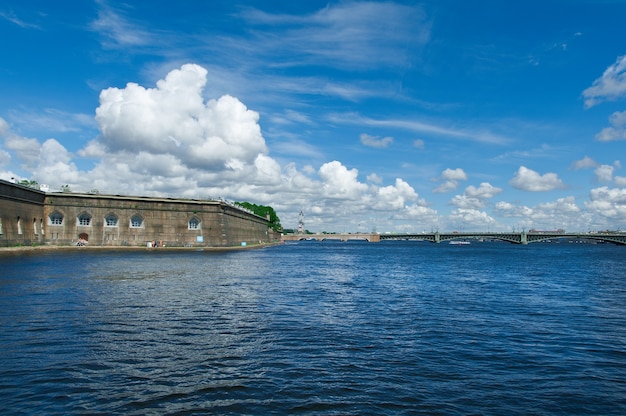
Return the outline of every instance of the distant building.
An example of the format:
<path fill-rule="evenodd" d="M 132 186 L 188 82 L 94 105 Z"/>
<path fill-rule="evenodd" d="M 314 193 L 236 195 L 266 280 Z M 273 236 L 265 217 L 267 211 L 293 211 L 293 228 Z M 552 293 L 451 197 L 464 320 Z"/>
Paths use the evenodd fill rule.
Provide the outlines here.
<path fill-rule="evenodd" d="M 223 247 L 245 245 L 275 241 L 280 238 L 269 227 L 268 220 L 249 211 L 223 201 L 131 196 L 57 192 L 51 193 L 6 181 L 0 179 L 0 246 L 33 245 L 75 245 L 80 241 L 92 246 L 146 246 L 148 242 L 158 241 L 167 247 Z"/>

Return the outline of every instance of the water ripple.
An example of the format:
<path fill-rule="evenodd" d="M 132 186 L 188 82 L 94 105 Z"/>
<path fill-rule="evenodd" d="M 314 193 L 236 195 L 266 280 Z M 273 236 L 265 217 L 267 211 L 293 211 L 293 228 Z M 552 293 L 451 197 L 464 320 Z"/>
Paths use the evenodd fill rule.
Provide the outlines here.
<path fill-rule="evenodd" d="M 266 250 L 213 253 L 203 252 L 87 252 L 0 258 L 0 311 L 0 408 L 4 414 L 186 415 L 203 414 L 491 414 L 626 414 L 626 319 L 622 309 L 626 301 L 626 259 L 623 248 L 609 245 L 542 245 L 523 247 L 497 243 L 474 244 L 461 249 L 426 243 L 391 242 L 379 243 L 294 243 Z M 81 274 L 69 272 L 81 264 Z"/>

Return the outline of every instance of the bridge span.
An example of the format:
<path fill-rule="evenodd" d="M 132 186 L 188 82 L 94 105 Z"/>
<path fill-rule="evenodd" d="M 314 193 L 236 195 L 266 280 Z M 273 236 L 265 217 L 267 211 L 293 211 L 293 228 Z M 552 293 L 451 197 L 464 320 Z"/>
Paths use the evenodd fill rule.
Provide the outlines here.
<path fill-rule="evenodd" d="M 623 245 L 626 245 L 626 232 L 575 233 L 553 233 L 541 232 L 537 233 L 524 231 L 519 233 L 512 232 L 508 233 L 478 232 L 429 233 L 405 234 L 351 233 L 329 234 L 291 234 L 282 236 L 283 241 L 291 241 L 314 240 L 318 241 L 331 240 L 349 241 L 356 240 L 375 242 L 379 242 L 385 240 L 400 240 L 429 241 L 435 243 L 457 240 L 498 240 L 505 241 L 516 244 L 525 244 L 550 240 L 563 239 L 578 239 L 593 240 Z"/>
<path fill-rule="evenodd" d="M 324 241 L 329 240 L 352 241 L 359 241 L 380 242 L 381 235 L 376 233 L 325 233 L 323 234 L 287 234 L 282 236 L 282 241 L 303 241 L 307 240 Z"/>

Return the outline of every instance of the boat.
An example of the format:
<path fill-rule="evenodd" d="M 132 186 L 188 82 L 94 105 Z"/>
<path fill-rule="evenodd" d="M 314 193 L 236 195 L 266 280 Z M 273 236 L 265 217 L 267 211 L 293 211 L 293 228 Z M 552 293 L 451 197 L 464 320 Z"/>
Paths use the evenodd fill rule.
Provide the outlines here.
<path fill-rule="evenodd" d="M 454 241 L 454 240 L 449 242 L 450 245 L 468 245 L 471 243 L 468 241 Z"/>

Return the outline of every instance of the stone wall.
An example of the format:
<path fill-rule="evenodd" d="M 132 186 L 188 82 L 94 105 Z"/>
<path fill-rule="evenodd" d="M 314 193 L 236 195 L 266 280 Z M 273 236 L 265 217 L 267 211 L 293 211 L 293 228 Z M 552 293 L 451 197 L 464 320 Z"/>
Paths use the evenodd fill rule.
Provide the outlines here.
<path fill-rule="evenodd" d="M 45 219 L 43 211 L 43 207 L 45 198 L 45 193 L 34 189 L 0 180 L 0 246 L 11 246 L 40 244 L 44 242 L 45 238 Z"/>
<path fill-rule="evenodd" d="M 280 238 L 269 230 L 267 220 L 244 210 L 221 201 L 214 201 L 183 199 L 71 193 L 45 193 L 0 180 L 0 245 L 4 246 L 41 244 L 58 245 L 74 245 L 80 240 L 94 246 L 146 246 L 148 242 L 158 241 L 168 247 L 223 247 L 272 242 Z"/>

